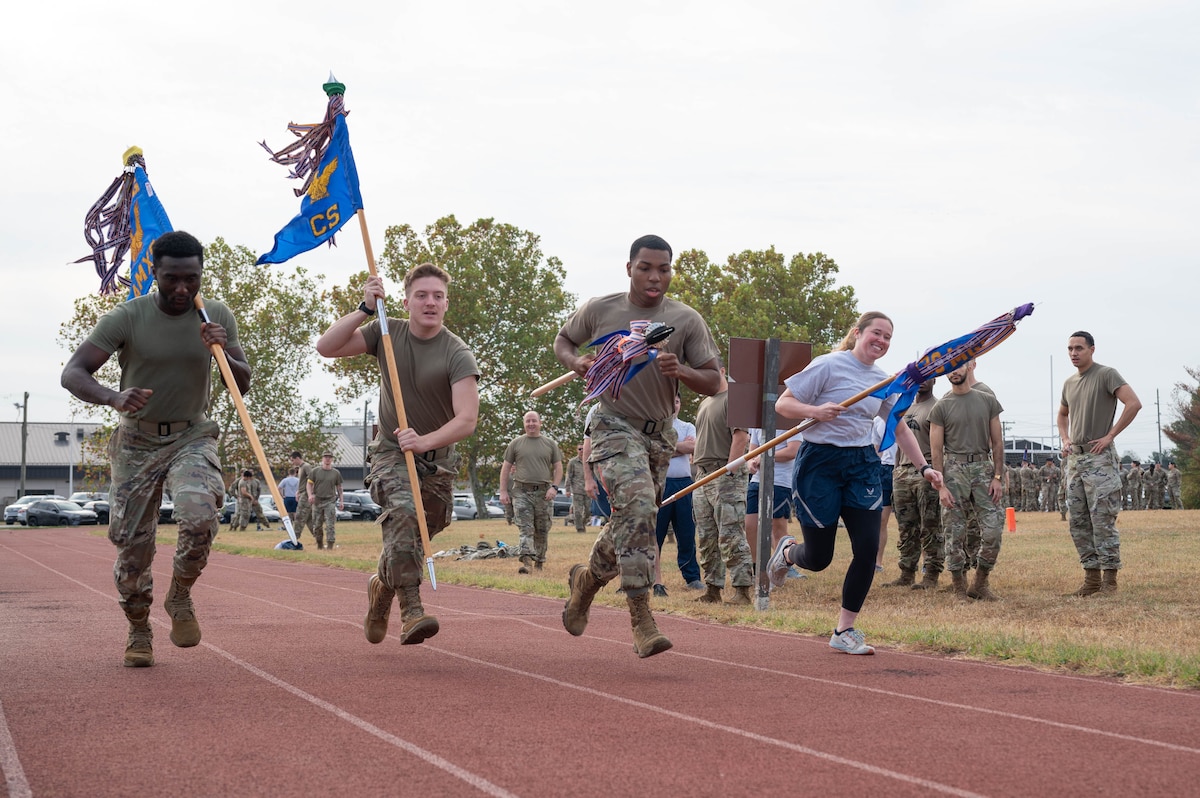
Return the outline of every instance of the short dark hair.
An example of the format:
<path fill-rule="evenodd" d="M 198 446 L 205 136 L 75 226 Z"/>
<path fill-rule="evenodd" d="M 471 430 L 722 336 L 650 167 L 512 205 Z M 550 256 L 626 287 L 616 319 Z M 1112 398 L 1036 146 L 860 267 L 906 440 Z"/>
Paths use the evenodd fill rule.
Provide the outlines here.
<path fill-rule="evenodd" d="M 302 457 L 302 454 L 298 451 L 292 451 L 290 455 L 290 457 Z"/>
<path fill-rule="evenodd" d="M 202 243 L 189 233 L 182 231 L 173 231 L 160 236 L 153 242 L 151 250 L 153 262 L 159 262 L 162 257 L 169 257 L 182 258 L 197 257 L 203 266 L 204 252 Z"/>
<path fill-rule="evenodd" d="M 1083 331 L 1076 331 L 1069 336 L 1069 338 L 1079 337 L 1085 339 L 1089 347 L 1094 347 L 1095 345 L 1093 336 L 1089 332 Z"/>
<path fill-rule="evenodd" d="M 252 476 L 252 472 L 250 469 L 246 469 L 242 472 L 244 477 L 248 477 Z"/>
<path fill-rule="evenodd" d="M 668 252 L 669 256 L 673 259 L 673 252 L 671 246 L 662 238 L 656 235 L 645 235 L 635 240 L 631 246 L 629 258 L 631 263 L 636 257 L 638 252 L 643 248 L 652 250 Z"/>

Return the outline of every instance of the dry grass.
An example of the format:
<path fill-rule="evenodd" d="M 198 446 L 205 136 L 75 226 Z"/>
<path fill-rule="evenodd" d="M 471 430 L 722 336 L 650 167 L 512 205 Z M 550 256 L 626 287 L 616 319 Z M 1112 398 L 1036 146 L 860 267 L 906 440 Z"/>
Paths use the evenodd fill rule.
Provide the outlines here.
<path fill-rule="evenodd" d="M 958 604 L 945 592 L 929 593 L 879 586 L 896 575 L 894 542 L 898 537 L 893 520 L 887 569 L 868 597 L 859 625 L 873 642 L 908 650 L 930 652 L 1079 673 L 1111 675 L 1133 682 L 1200 689 L 1200 591 L 1196 590 L 1200 547 L 1200 511 L 1123 512 L 1119 520 L 1124 564 L 1118 593 L 1081 599 L 1067 596 L 1080 585 L 1083 575 L 1065 524 L 1057 514 L 1018 513 L 1016 533 L 1006 533 L 992 585 L 1002 602 Z M 772 594 L 768 611 L 697 604 L 674 566 L 674 547 L 667 543 L 663 579 L 671 596 L 654 599 L 655 610 L 802 634 L 826 634 L 835 620 L 850 544 L 842 535 L 833 565 L 824 572 L 791 582 Z M 436 566 L 438 581 L 565 598 L 567 569 L 586 559 L 594 536 L 578 534 L 555 519 L 545 572 L 521 577 L 515 559 L 461 560 L 438 558 Z M 328 564 L 369 573 L 374 570 L 379 548 L 379 527 L 369 523 L 339 523 L 337 550 L 290 552 L 272 550 L 284 533 L 230 532 L 223 528 L 215 547 L 231 553 Z M 476 544 L 482 538 L 517 545 L 517 531 L 502 520 L 458 521 L 434 539 L 435 551 Z M 625 605 L 612 586 L 597 597 L 598 604 Z M 172 545 L 170 529 L 160 542 Z"/>

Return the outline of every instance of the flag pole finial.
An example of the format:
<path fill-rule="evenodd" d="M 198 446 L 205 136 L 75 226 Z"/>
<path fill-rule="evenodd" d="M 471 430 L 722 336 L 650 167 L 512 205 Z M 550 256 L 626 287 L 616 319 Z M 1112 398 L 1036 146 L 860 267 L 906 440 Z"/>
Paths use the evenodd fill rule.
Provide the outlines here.
<path fill-rule="evenodd" d="M 128 148 L 124 153 L 122 157 L 122 164 L 126 166 L 132 165 L 133 158 L 144 155 L 143 149 L 135 145 Z"/>
<path fill-rule="evenodd" d="M 330 98 L 336 95 L 343 95 L 345 91 L 345 84 L 338 82 L 331 70 L 327 82 L 323 84 L 323 89 Z"/>

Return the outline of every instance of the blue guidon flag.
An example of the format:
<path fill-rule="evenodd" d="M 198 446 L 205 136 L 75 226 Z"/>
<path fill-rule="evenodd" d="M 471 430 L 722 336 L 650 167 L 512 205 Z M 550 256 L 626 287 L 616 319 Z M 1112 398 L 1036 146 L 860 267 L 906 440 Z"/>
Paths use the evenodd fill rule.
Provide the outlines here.
<path fill-rule="evenodd" d="M 350 144 L 342 97 L 345 86 L 336 82 L 331 75 L 324 87 L 330 98 L 325 121 L 314 125 L 289 125 L 289 129 L 300 140 L 275 153 L 263 143 L 275 162 L 292 167 L 289 178 L 305 180 L 304 187 L 295 190 L 296 195 L 302 197 L 300 212 L 275 236 L 273 249 L 256 260 L 258 264 L 277 264 L 282 263 L 327 241 L 333 246 L 335 233 L 363 206 L 358 177 Z"/>

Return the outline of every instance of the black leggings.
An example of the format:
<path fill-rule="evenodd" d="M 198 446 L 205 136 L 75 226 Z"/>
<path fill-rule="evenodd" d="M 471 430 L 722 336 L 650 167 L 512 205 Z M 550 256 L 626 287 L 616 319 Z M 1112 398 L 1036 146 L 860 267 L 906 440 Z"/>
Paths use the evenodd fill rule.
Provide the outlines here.
<path fill-rule="evenodd" d="M 875 564 L 879 543 L 879 535 L 882 510 L 851 509 L 843 507 L 841 513 L 852 545 L 852 558 L 843 584 L 842 607 L 852 612 L 859 612 L 871 587 L 875 572 Z M 819 572 L 828 567 L 833 559 L 837 526 L 826 529 L 801 525 L 803 542 L 788 549 L 788 559 L 795 565 L 805 570 Z"/>

